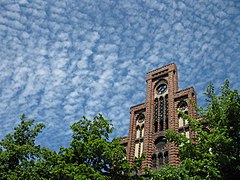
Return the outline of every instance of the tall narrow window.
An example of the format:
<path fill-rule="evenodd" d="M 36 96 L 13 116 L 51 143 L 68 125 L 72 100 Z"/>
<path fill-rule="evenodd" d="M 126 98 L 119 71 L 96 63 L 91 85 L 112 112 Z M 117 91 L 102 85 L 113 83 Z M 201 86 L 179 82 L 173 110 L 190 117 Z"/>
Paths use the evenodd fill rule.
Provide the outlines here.
<path fill-rule="evenodd" d="M 186 118 L 185 120 L 184 123 L 185 121 L 185 126 L 189 125 L 188 124 L 188 120 Z M 183 112 L 186 114 L 188 114 L 188 111 Z"/>
<path fill-rule="evenodd" d="M 163 131 L 164 117 L 164 101 L 162 95 L 160 98 L 160 131 Z"/>
<path fill-rule="evenodd" d="M 140 157 L 142 155 L 143 151 L 143 142 L 141 142 L 140 145 Z"/>
<path fill-rule="evenodd" d="M 159 160 L 159 166 L 162 167 L 164 163 L 163 156 L 162 152 L 160 152 L 158 156 Z"/>
<path fill-rule="evenodd" d="M 141 128 L 141 137 L 144 137 L 144 124 Z"/>
<path fill-rule="evenodd" d="M 182 101 L 178 104 L 178 110 L 180 110 L 182 113 L 179 113 L 179 115 L 178 115 L 178 121 L 179 121 L 179 129 L 178 130 L 179 133 L 180 133 L 188 138 L 190 138 L 190 132 L 189 133 L 188 120 L 184 117 L 184 114 L 188 114 L 188 105 L 187 105 L 186 101 Z M 184 113 L 183 115 L 182 113 Z"/>
<path fill-rule="evenodd" d="M 154 127 L 156 133 L 158 129 L 158 100 L 157 97 L 154 101 Z"/>
<path fill-rule="evenodd" d="M 168 127 L 168 95 L 166 95 L 165 98 L 165 128 L 167 131 Z"/>
<path fill-rule="evenodd" d="M 178 115 L 179 124 L 179 128 L 182 127 L 183 127 L 183 118 L 181 114 Z"/>
<path fill-rule="evenodd" d="M 153 154 L 152 157 L 152 167 L 155 168 L 156 168 L 157 164 L 157 159 L 156 154 Z"/>
<path fill-rule="evenodd" d="M 138 126 L 136 130 L 136 138 L 140 138 L 140 127 Z"/>
<path fill-rule="evenodd" d="M 138 156 L 139 150 L 139 143 L 136 143 L 135 146 L 135 157 L 140 157 Z"/>

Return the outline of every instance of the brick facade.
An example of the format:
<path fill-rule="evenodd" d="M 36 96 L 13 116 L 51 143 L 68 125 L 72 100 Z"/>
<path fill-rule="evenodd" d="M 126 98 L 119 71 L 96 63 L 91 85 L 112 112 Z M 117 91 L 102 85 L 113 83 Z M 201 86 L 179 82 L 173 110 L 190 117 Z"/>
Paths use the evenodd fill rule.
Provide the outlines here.
<path fill-rule="evenodd" d="M 143 167 L 156 168 L 161 168 L 166 163 L 176 165 L 179 163 L 178 154 L 178 148 L 171 143 L 166 143 L 164 140 L 166 129 L 172 129 L 189 137 L 193 136 L 186 120 L 181 117 L 177 111 L 178 108 L 192 116 L 196 117 L 197 114 L 194 105 L 196 102 L 196 96 L 193 87 L 178 91 L 178 74 L 176 64 L 170 64 L 147 73 L 146 82 L 146 99 L 145 103 L 140 104 L 130 107 L 130 120 L 129 133 L 128 137 L 123 138 L 121 142 L 125 147 L 127 155 L 127 159 L 131 164 L 134 160 L 134 157 L 140 157 L 143 152 L 145 154 L 145 158 L 143 162 Z"/>

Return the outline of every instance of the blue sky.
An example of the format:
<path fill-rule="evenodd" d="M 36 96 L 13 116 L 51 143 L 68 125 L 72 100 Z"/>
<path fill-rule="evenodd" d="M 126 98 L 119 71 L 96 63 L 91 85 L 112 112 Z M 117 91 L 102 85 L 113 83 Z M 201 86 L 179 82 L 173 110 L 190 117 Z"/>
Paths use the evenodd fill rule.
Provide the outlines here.
<path fill-rule="evenodd" d="M 67 146 L 69 142 L 71 133 L 69 126 L 84 115 L 90 118 L 100 112 L 108 119 L 112 119 L 116 129 L 112 136 L 120 136 L 127 135 L 129 123 L 129 107 L 145 101 L 145 77 L 147 72 L 167 64 L 175 62 L 178 67 L 179 75 L 179 86 L 181 90 L 193 85 L 196 90 L 199 104 L 203 106 L 205 98 L 203 94 L 208 83 L 213 83 L 217 89 L 222 85 L 225 79 L 229 79 L 232 88 L 240 89 L 240 0 L 234 0 L 144 0 L 64 0 L 60 1 L 26 0 L 0 0 L 0 129 L 0 138 L 13 131 L 13 127 L 19 123 L 19 118 L 23 112 L 30 118 L 34 118 L 38 122 L 43 122 L 47 127 L 39 137 L 38 142 L 42 145 L 57 150 L 62 146 Z"/>

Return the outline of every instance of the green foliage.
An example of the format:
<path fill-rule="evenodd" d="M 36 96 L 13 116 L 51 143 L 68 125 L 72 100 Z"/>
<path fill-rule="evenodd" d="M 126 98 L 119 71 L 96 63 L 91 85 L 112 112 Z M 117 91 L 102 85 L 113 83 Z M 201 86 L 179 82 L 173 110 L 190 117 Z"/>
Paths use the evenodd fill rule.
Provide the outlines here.
<path fill-rule="evenodd" d="M 112 133 L 113 129 L 112 125 L 100 115 L 99 116 L 95 116 L 93 120 L 89 120 L 85 117 L 72 125 L 71 128 L 73 132 L 72 139 L 71 143 L 69 148 L 62 148 L 61 152 L 60 152 L 63 159 L 67 164 L 67 168 L 71 167 L 71 172 L 68 176 L 73 177 L 81 176 L 80 179 L 86 178 L 93 179 L 97 179 L 101 178 L 106 179 L 111 177 L 111 179 L 116 178 L 124 177 L 130 175 L 130 166 L 124 158 L 125 154 L 123 148 L 120 144 L 120 139 L 114 139 L 111 141 L 109 141 L 109 134 Z"/>
<path fill-rule="evenodd" d="M 137 160 L 133 165 L 128 164 L 124 157 L 125 157 L 123 146 L 120 145 L 120 139 L 109 140 L 109 135 L 113 132 L 113 127 L 109 122 L 109 120 L 105 120 L 101 114 L 97 115 L 91 121 L 84 117 L 80 120 L 72 125 L 71 128 L 73 132 L 72 136 L 72 140 L 68 148 L 61 147 L 60 151 L 58 153 L 46 148 L 35 145 L 35 139 L 37 136 L 45 126 L 42 124 L 38 124 L 34 125 L 34 120 L 24 120 L 26 119 L 25 115 L 22 116 L 20 124 L 15 129 L 14 134 L 8 134 L 0 143 L 0 179 L 7 179 L 11 180 L 18 179 L 29 179 L 68 180 L 82 180 L 87 179 L 91 180 L 122 179 L 142 179 L 136 173 L 134 176 L 132 172 L 137 172 L 141 165 L 141 158 Z"/>
<path fill-rule="evenodd" d="M 32 127 L 34 120 L 25 121 L 25 115 L 22 115 L 20 124 L 14 129 L 16 131 L 12 134 L 8 134 L 0 143 L 0 175 L 1 179 L 30 179 L 36 176 L 36 174 L 33 170 L 37 160 L 40 155 L 40 146 L 35 146 L 35 139 L 41 131 L 44 126 L 43 124 L 38 124 Z"/>
<path fill-rule="evenodd" d="M 205 116 L 203 119 L 203 123 L 207 125 L 209 129 L 209 142 L 211 149 L 212 154 L 216 155 L 216 162 L 218 163 L 218 167 L 221 173 L 221 176 L 225 179 L 233 179 L 239 177 L 240 173 L 240 93 L 236 90 L 231 90 L 229 87 L 229 81 L 226 81 L 225 85 L 222 87 L 220 96 L 217 96 L 214 91 L 214 87 L 211 85 L 207 88 L 207 92 L 206 94 L 208 98 L 207 101 L 209 104 L 206 111 Z"/>
<path fill-rule="evenodd" d="M 150 176 L 152 180 L 182 180 L 182 179 L 186 180 L 195 179 L 188 176 L 189 172 L 185 171 L 187 170 L 181 167 L 178 167 L 167 165 L 162 169 L 158 170 L 154 172 L 152 172 L 152 174 Z"/>
<path fill-rule="evenodd" d="M 208 104 L 206 108 L 200 108 L 199 111 L 200 118 L 196 120 L 185 114 L 180 112 L 189 122 L 191 129 L 195 134 L 194 138 L 189 139 L 182 135 L 170 130 L 167 133 L 167 137 L 168 141 L 173 142 L 179 146 L 180 154 L 179 154 L 181 162 L 179 167 L 168 167 L 157 172 L 155 174 L 163 179 L 237 179 L 240 174 L 240 132 L 240 93 L 236 90 L 231 90 L 229 87 L 229 83 L 227 80 L 221 90 L 221 94 L 217 95 L 212 85 L 209 85 L 206 92 L 207 99 L 206 100 Z"/>

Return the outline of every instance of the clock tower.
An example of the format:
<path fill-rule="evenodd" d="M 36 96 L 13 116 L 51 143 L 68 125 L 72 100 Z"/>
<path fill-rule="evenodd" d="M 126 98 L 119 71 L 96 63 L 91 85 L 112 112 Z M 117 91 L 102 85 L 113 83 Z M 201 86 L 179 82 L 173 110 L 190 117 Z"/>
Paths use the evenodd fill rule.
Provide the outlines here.
<path fill-rule="evenodd" d="M 190 138 L 192 135 L 190 127 L 188 126 L 188 122 L 181 117 L 177 110 L 181 110 L 195 118 L 197 114 L 193 104 L 196 103 L 196 96 L 193 87 L 181 90 L 178 90 L 178 74 L 176 64 L 170 64 L 149 72 L 148 71 L 146 78 L 146 102 L 130 107 L 130 124 L 128 137 L 123 138 L 121 142 L 125 147 L 127 155 L 127 159 L 131 164 L 134 160 L 134 157 L 140 157 L 144 152 L 145 158 L 143 161 L 143 167 L 156 168 L 161 168 L 165 164 L 177 165 L 179 163 L 178 154 L 178 148 L 171 143 L 167 143 L 164 139 L 166 135 L 166 130 L 171 129 L 183 134 Z"/>

